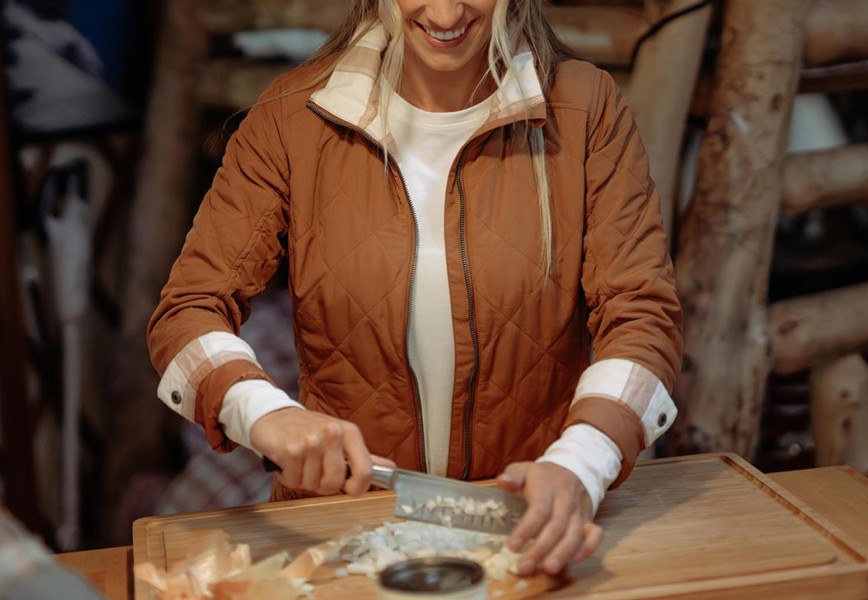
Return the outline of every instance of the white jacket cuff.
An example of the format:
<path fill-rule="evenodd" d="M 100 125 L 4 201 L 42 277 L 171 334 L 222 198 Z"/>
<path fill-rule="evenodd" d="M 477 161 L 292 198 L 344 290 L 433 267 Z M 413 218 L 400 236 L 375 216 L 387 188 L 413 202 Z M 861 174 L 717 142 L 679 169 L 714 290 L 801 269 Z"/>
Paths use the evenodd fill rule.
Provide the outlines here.
<path fill-rule="evenodd" d="M 157 395 L 168 407 L 190 421 L 195 421 L 195 404 L 199 386 L 203 380 L 217 368 L 234 360 L 246 360 L 259 366 L 254 353 L 250 346 L 239 337 L 227 332 L 211 332 L 189 342 L 173 359 L 162 376 L 158 386 Z"/>
<path fill-rule="evenodd" d="M 593 514 L 597 511 L 606 491 L 618 476 L 621 469 L 622 455 L 616 444 L 606 435 L 591 425 L 582 423 L 567 428 L 558 440 L 551 444 L 544 455 L 536 461 L 556 464 L 568 470 L 578 477 L 586 489 L 591 501 Z"/>
<path fill-rule="evenodd" d="M 642 424 L 645 437 L 645 447 L 651 446 L 673 423 L 677 413 L 675 404 L 662 382 L 650 370 L 630 360 L 614 358 L 601 360 L 593 364 L 582 374 L 577 387 L 572 405 L 577 404 L 587 397 L 605 397 L 624 404 L 638 416 Z"/>
<path fill-rule="evenodd" d="M 223 427 L 226 436 L 235 442 L 258 453 L 253 447 L 250 438 L 251 429 L 256 421 L 267 414 L 285 408 L 304 408 L 301 404 L 291 398 L 286 393 L 265 380 L 247 380 L 233 384 L 227 391 L 224 397 L 218 420 Z"/>

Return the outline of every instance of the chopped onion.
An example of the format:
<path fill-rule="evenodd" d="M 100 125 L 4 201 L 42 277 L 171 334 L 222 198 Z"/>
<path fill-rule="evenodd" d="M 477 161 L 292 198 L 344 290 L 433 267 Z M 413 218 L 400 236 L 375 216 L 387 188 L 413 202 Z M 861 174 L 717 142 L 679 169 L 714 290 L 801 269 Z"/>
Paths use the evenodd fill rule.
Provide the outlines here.
<path fill-rule="evenodd" d="M 341 538 L 309 549 L 287 566 L 289 555 L 285 552 L 280 552 L 256 563 L 252 563 L 249 544 L 230 545 L 228 536 L 223 530 L 200 530 L 190 534 L 191 540 L 185 560 L 172 566 L 168 571 L 148 562 L 139 563 L 134 566 L 135 577 L 151 585 L 161 600 L 191 600 L 195 599 L 234 600 L 286 600 L 310 596 L 315 589 L 306 581 L 315 568 L 325 560 L 327 554 L 342 546 L 347 538 Z M 301 569 L 303 577 L 292 576 Z"/>
<path fill-rule="evenodd" d="M 361 532 L 349 542 L 341 558 L 349 563 L 346 568 L 348 573 L 365 574 L 372 577 L 392 564 L 408 559 L 436 556 L 460 557 L 476 561 L 483 566 L 489 579 L 503 581 L 509 573 L 516 573 L 519 554 L 513 552 L 505 545 L 506 537 L 471 531 L 452 529 L 438 525 L 414 522 L 387 522 L 374 530 Z"/>
<path fill-rule="evenodd" d="M 433 516 L 443 525 L 450 527 L 455 523 L 459 523 L 463 519 L 471 519 L 475 517 L 481 517 L 483 521 L 495 525 L 503 525 L 509 512 L 504 502 L 491 499 L 484 501 L 466 497 L 455 498 L 439 495 L 424 502 L 418 501 L 412 504 L 401 504 L 399 508 L 403 514 L 409 517 L 422 515 Z"/>

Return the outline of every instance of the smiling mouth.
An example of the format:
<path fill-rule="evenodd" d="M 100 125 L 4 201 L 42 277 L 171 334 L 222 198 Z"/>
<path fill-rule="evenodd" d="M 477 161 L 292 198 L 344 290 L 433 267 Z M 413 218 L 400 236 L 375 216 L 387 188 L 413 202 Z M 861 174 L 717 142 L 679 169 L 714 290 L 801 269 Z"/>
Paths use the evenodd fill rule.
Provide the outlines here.
<path fill-rule="evenodd" d="M 443 43 L 453 42 L 462 39 L 465 35 L 467 31 L 475 21 L 475 18 L 474 20 L 461 27 L 456 28 L 448 31 L 439 31 L 431 29 L 419 23 L 416 24 L 433 40 Z"/>

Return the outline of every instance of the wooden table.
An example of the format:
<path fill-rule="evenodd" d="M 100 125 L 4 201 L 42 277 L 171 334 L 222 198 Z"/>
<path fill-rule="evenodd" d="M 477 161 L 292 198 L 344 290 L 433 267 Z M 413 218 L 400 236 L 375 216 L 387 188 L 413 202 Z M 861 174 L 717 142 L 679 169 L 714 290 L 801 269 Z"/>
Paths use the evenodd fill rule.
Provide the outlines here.
<path fill-rule="evenodd" d="M 771 479 L 793 494 L 826 519 L 846 533 L 854 543 L 868 551 L 868 479 L 850 467 L 838 466 L 770 474 Z M 81 573 L 89 579 L 95 587 L 111 599 L 125 600 L 133 598 L 131 570 L 132 564 L 132 550 L 131 545 L 117 548 L 60 554 L 56 557 L 68 567 Z"/>
<path fill-rule="evenodd" d="M 133 559 L 132 546 L 124 546 L 97 550 L 63 553 L 55 556 L 65 566 L 84 575 L 95 588 L 111 600 L 127 600 L 133 598 L 133 584 L 132 571 Z"/>
<path fill-rule="evenodd" d="M 868 478 L 849 466 L 837 466 L 768 474 L 772 479 L 803 501 L 833 524 L 849 535 L 854 542 L 868 549 Z"/>

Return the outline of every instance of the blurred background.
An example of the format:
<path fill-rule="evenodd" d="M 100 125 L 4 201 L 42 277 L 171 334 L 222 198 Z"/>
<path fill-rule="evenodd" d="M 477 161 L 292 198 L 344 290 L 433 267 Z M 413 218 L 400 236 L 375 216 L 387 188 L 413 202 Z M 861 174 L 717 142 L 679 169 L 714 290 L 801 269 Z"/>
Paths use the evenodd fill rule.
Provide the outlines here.
<path fill-rule="evenodd" d="M 151 0 L 4 0 L 2 4 L 2 87 L 0 93 L 0 478 L 4 505 L 57 551 L 130 544 L 132 520 L 142 517 L 266 501 L 271 481 L 250 452 L 214 453 L 197 427 L 184 423 L 156 398 L 157 379 L 145 349 L 145 326 L 227 141 L 246 110 L 273 78 L 312 54 L 347 10 L 348 0 Z M 675 428 L 644 457 L 711 451 L 737 451 L 765 472 L 846 463 L 868 472 L 868 65 L 868 0 L 576 0 L 551 3 L 547 10 L 557 32 L 577 54 L 611 71 L 633 107 L 661 194 L 685 312 L 686 358 L 675 396 L 681 413 Z M 276 381 L 291 394 L 298 388 L 285 269 L 256 301 L 242 333 Z"/>

